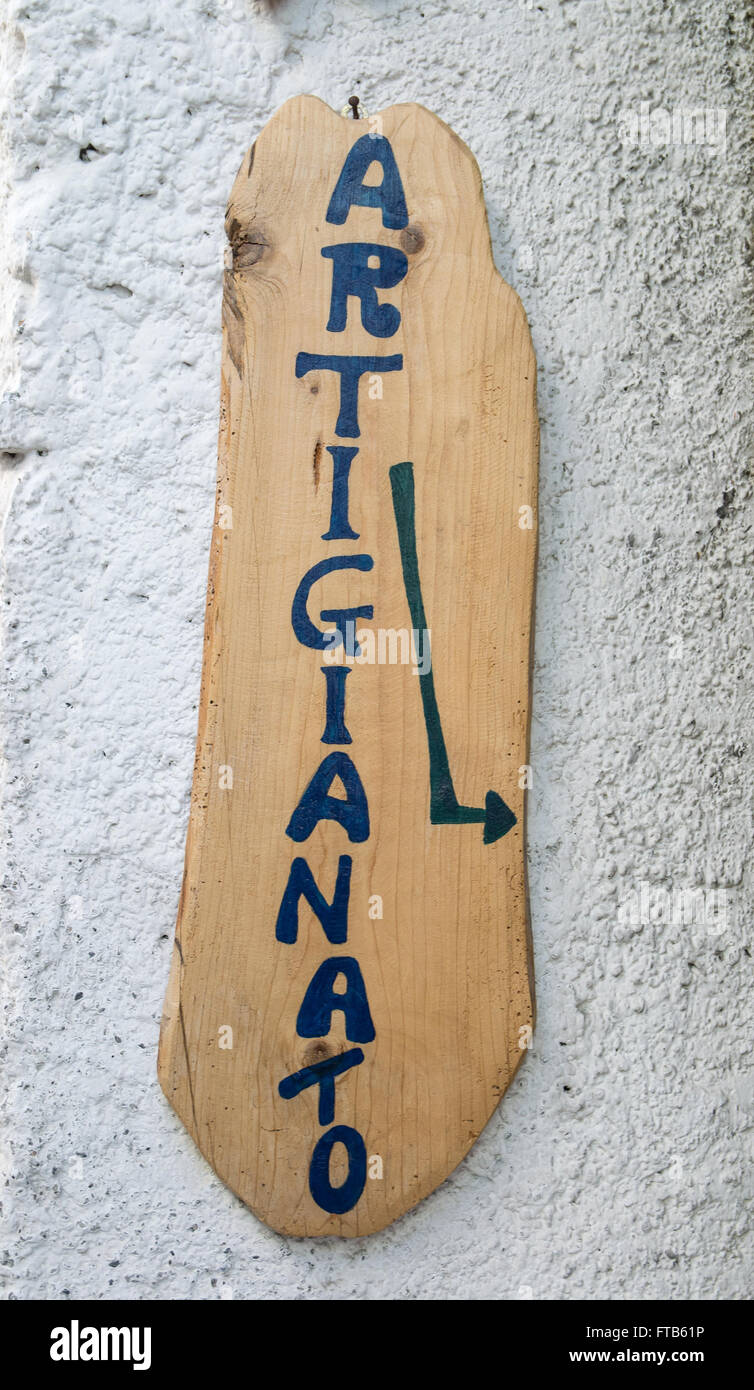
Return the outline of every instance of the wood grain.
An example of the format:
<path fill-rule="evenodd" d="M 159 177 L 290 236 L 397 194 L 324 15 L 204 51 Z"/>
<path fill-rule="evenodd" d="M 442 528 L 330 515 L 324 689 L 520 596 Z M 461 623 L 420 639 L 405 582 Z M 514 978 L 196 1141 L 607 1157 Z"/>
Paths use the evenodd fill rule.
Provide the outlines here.
<path fill-rule="evenodd" d="M 415 104 L 398 105 L 379 114 L 405 187 L 409 227 L 385 230 L 378 209 L 354 206 L 342 227 L 325 222 L 328 203 L 343 162 L 367 123 L 341 118 L 316 98 L 291 99 L 267 124 L 241 166 L 228 207 L 229 265 L 225 278 L 217 510 L 211 549 L 198 741 L 176 942 L 161 1031 L 158 1076 L 168 1099 L 216 1172 L 271 1228 L 291 1235 L 360 1235 L 380 1229 L 434 1189 L 466 1155 L 514 1076 L 534 1016 L 525 869 L 523 765 L 528 763 L 530 641 L 536 550 L 537 427 L 534 356 L 522 304 L 494 268 L 479 170 L 468 149 L 441 120 Z M 293 810 L 329 748 L 322 744 L 326 698 L 322 653 L 301 645 L 291 627 L 291 600 L 305 571 L 331 554 L 370 554 L 374 570 L 330 573 L 313 589 L 308 611 L 373 603 L 373 630 L 411 627 L 389 472 L 404 460 L 413 464 L 417 553 L 432 648 L 434 687 L 458 800 L 478 808 L 494 788 L 518 818 L 510 832 L 486 845 L 481 824 L 431 824 L 427 733 L 418 677 L 404 664 L 356 665 L 345 682 L 349 749 L 369 800 L 370 836 L 354 845 L 334 820 L 321 820 L 302 846 L 285 835 Z M 350 1048 L 340 1010 L 326 1036 L 312 1040 L 296 1035 L 296 1014 L 321 961 L 345 953 L 359 961 L 375 1031 L 360 1063 L 336 1081 L 335 1123 L 354 1127 L 383 1165 L 350 1211 L 334 1215 L 318 1207 L 308 1187 L 311 1155 L 321 1135 L 316 1085 L 287 1100 L 278 1093 L 282 1078 Z M 340 381 L 330 370 L 294 376 L 298 352 L 403 355 L 403 369 L 383 376 L 383 399 L 370 399 L 365 376 L 359 390 L 360 437 L 350 476 L 350 520 L 358 540 L 324 541 L 329 522 Z M 378 341 L 362 327 L 358 301 L 351 298 L 345 332 L 327 332 L 333 268 L 320 249 L 355 240 L 403 248 L 409 269 L 399 286 L 378 292 L 402 314 L 395 336 Z M 276 941 L 275 925 L 292 860 L 302 854 L 328 901 L 341 853 L 353 856 L 347 946 L 332 945 L 303 898 L 296 944 Z M 334 1149 L 330 1174 L 334 1186 L 346 1177 L 344 1150 Z M 382 918 L 368 915 L 373 894 L 382 897 Z M 518 525 L 525 507 L 533 508 L 533 528 Z M 220 1029 L 231 1027 L 233 1047 L 220 1046 Z"/>

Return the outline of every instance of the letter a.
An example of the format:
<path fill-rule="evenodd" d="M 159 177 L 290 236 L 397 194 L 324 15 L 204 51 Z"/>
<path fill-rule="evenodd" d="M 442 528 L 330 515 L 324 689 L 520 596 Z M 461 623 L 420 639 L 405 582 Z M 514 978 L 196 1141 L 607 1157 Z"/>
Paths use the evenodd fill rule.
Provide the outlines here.
<path fill-rule="evenodd" d="M 367 999 L 365 984 L 358 962 L 353 957 L 332 957 L 322 963 L 309 984 L 297 1017 L 296 1030 L 300 1037 L 319 1038 L 328 1035 L 332 1025 L 332 1013 L 338 1009 L 344 1013 L 347 1041 L 354 1043 L 368 1043 L 374 1040 L 375 1031 Z M 346 992 L 336 992 L 333 986 L 338 975 L 343 975 L 346 981 Z"/>
<path fill-rule="evenodd" d="M 65 1360 L 66 1361 L 70 1360 L 70 1346 L 71 1338 L 70 1329 L 63 1327 L 54 1327 L 50 1335 L 52 1342 L 50 1349 L 50 1358 L 57 1361 Z"/>
<path fill-rule="evenodd" d="M 286 833 L 290 838 L 299 843 L 307 839 L 318 822 L 323 819 L 335 820 L 346 829 L 350 842 L 359 843 L 367 840 L 370 832 L 368 806 L 362 782 L 354 764 L 347 754 L 337 751 L 325 757 L 306 788 L 286 828 Z M 340 779 L 346 792 L 346 800 L 327 795 L 335 777 Z"/>
<path fill-rule="evenodd" d="M 351 206 L 355 205 L 381 209 L 383 226 L 395 230 L 405 228 L 409 222 L 403 186 L 390 143 L 384 136 L 364 135 L 355 142 L 346 158 L 331 198 L 326 217 L 328 222 L 338 225 L 345 223 Z M 364 176 L 373 162 L 381 163 L 384 177 L 378 187 L 363 184 Z"/>

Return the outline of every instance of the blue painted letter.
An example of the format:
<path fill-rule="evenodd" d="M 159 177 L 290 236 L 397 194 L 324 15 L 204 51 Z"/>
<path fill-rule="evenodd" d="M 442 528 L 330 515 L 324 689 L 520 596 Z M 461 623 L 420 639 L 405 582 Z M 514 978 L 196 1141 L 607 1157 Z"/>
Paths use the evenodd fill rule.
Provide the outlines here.
<path fill-rule="evenodd" d="M 361 1064 L 364 1059 L 364 1054 L 361 1048 L 354 1048 L 305 1068 L 285 1078 L 279 1084 L 279 1093 L 284 1100 L 293 1098 L 312 1085 L 319 1084 L 320 1088 L 318 1112 L 319 1123 L 324 1126 L 332 1123 L 334 1119 L 335 1101 L 335 1077 L 352 1068 Z"/>
<path fill-rule="evenodd" d="M 360 843 L 367 840 L 370 832 L 368 807 L 363 785 L 354 764 L 345 752 L 331 752 L 322 762 L 304 792 L 286 828 L 286 834 L 296 842 L 303 842 L 321 819 L 332 819 L 344 827 L 351 842 Z M 346 792 L 346 800 L 327 795 L 335 777 L 340 779 Z"/>
<path fill-rule="evenodd" d="M 313 1152 L 309 1172 L 309 1186 L 312 1197 L 320 1208 L 333 1214 L 342 1214 L 354 1208 L 363 1191 L 366 1180 L 366 1146 L 359 1132 L 348 1126 L 335 1126 L 320 1138 Z M 331 1149 L 339 1142 L 343 1144 L 348 1154 L 349 1166 L 348 1176 L 343 1184 L 337 1188 L 331 1186 L 329 1170 Z"/>
<path fill-rule="evenodd" d="M 311 1038 L 325 1037 L 332 1027 L 332 1012 L 340 1010 L 344 1013 L 347 1041 L 358 1043 L 369 1043 L 375 1038 L 375 1032 L 368 1004 L 364 982 L 359 965 L 354 957 L 330 957 L 320 965 L 309 985 L 300 1008 L 296 1025 L 299 1036 Z M 346 992 L 335 992 L 333 986 L 336 979 L 341 974 L 346 978 Z"/>
<path fill-rule="evenodd" d="M 312 585 L 325 575 L 341 569 L 354 569 L 362 571 L 370 571 L 375 563 L 370 555 L 361 554 L 330 557 L 317 563 L 304 575 L 297 588 L 292 605 L 291 620 L 294 632 L 301 644 L 319 650 L 333 649 L 341 643 L 335 643 L 332 636 L 315 627 L 309 618 L 307 610 L 307 601 Z M 360 617 L 371 619 L 373 615 L 373 605 L 365 605 L 354 608 L 323 610 L 320 615 L 324 621 L 334 621 L 343 641 L 346 633 L 346 623 Z"/>
<path fill-rule="evenodd" d="M 347 940 L 348 914 L 352 860 L 349 855 L 340 855 L 337 876 L 332 904 L 328 903 L 319 889 L 305 859 L 298 857 L 293 860 L 287 885 L 281 902 L 276 925 L 276 939 L 289 944 L 296 943 L 298 936 L 298 910 L 299 898 L 303 895 L 318 918 L 330 943 L 341 944 Z"/>
<path fill-rule="evenodd" d="M 333 460 L 333 475 L 330 525 L 328 531 L 322 535 L 322 539 L 329 541 L 339 539 L 356 539 L 360 536 L 351 527 L 349 521 L 349 477 L 351 464 L 355 456 L 359 451 L 357 446 L 334 445 L 326 447 Z"/>
<path fill-rule="evenodd" d="M 351 206 L 355 205 L 382 209 L 382 222 L 387 229 L 398 230 L 408 225 L 408 216 L 403 186 L 391 146 L 384 136 L 372 134 L 359 138 L 348 153 L 331 198 L 326 217 L 331 224 L 342 225 L 346 220 Z M 371 164 L 376 161 L 382 165 L 383 175 L 381 184 L 377 186 L 365 185 L 363 179 Z"/>
<path fill-rule="evenodd" d="M 345 681 L 351 670 L 346 666 L 320 667 L 326 679 L 326 726 L 320 741 L 326 744 L 352 744 L 352 738 L 345 724 L 344 716 L 345 706 Z"/>
<path fill-rule="evenodd" d="M 346 328 L 348 296 L 357 297 L 361 303 L 361 322 L 366 331 L 375 337 L 386 338 L 394 335 L 400 324 L 400 312 L 395 306 L 378 302 L 376 288 L 394 288 L 405 276 L 408 269 L 408 258 L 401 250 L 372 243 L 342 243 L 321 248 L 321 256 L 333 260 L 333 271 L 330 312 L 327 328 L 328 332 L 341 332 Z M 377 267 L 371 267 L 368 262 L 373 258 L 378 261 Z"/>
<path fill-rule="evenodd" d="M 358 420 L 358 386 L 360 378 L 364 373 L 379 374 L 402 370 L 403 358 L 401 354 L 382 357 L 324 355 L 300 352 L 296 356 L 295 374 L 298 379 L 313 370 L 328 370 L 340 373 L 341 380 L 339 413 L 335 433 L 342 438 L 360 438 Z"/>

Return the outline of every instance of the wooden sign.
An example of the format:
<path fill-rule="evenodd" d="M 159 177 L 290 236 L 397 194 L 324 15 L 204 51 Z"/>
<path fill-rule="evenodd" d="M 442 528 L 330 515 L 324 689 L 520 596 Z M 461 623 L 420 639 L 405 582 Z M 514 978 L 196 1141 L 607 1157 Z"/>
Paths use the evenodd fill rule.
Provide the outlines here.
<path fill-rule="evenodd" d="M 290 100 L 268 123 L 242 164 L 228 207 L 217 513 L 211 548 L 199 729 L 183 888 L 160 1043 L 159 1074 L 164 1091 L 215 1172 L 272 1228 L 290 1235 L 358 1235 L 381 1229 L 441 1183 L 468 1152 L 512 1079 L 531 1034 L 533 1011 L 525 880 L 524 789 L 528 783 L 529 664 L 536 535 L 537 424 L 533 351 L 523 307 L 494 268 L 478 167 L 468 149 L 444 123 L 417 104 L 396 105 L 370 121 L 343 119 L 314 97 Z"/>

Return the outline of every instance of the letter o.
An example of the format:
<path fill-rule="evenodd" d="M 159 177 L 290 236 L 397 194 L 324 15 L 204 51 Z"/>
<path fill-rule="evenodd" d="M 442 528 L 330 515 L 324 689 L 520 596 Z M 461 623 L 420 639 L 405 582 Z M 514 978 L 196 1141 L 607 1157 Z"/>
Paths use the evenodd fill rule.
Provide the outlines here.
<path fill-rule="evenodd" d="M 352 1209 L 360 1198 L 365 1187 L 367 1167 L 366 1145 L 359 1132 L 349 1126 L 336 1125 L 319 1138 L 312 1155 L 309 1172 L 309 1186 L 312 1197 L 320 1208 L 332 1214 L 342 1214 Z M 348 1154 L 349 1170 L 346 1180 L 340 1187 L 333 1187 L 330 1180 L 330 1160 L 333 1147 L 338 1142 L 343 1144 Z"/>

